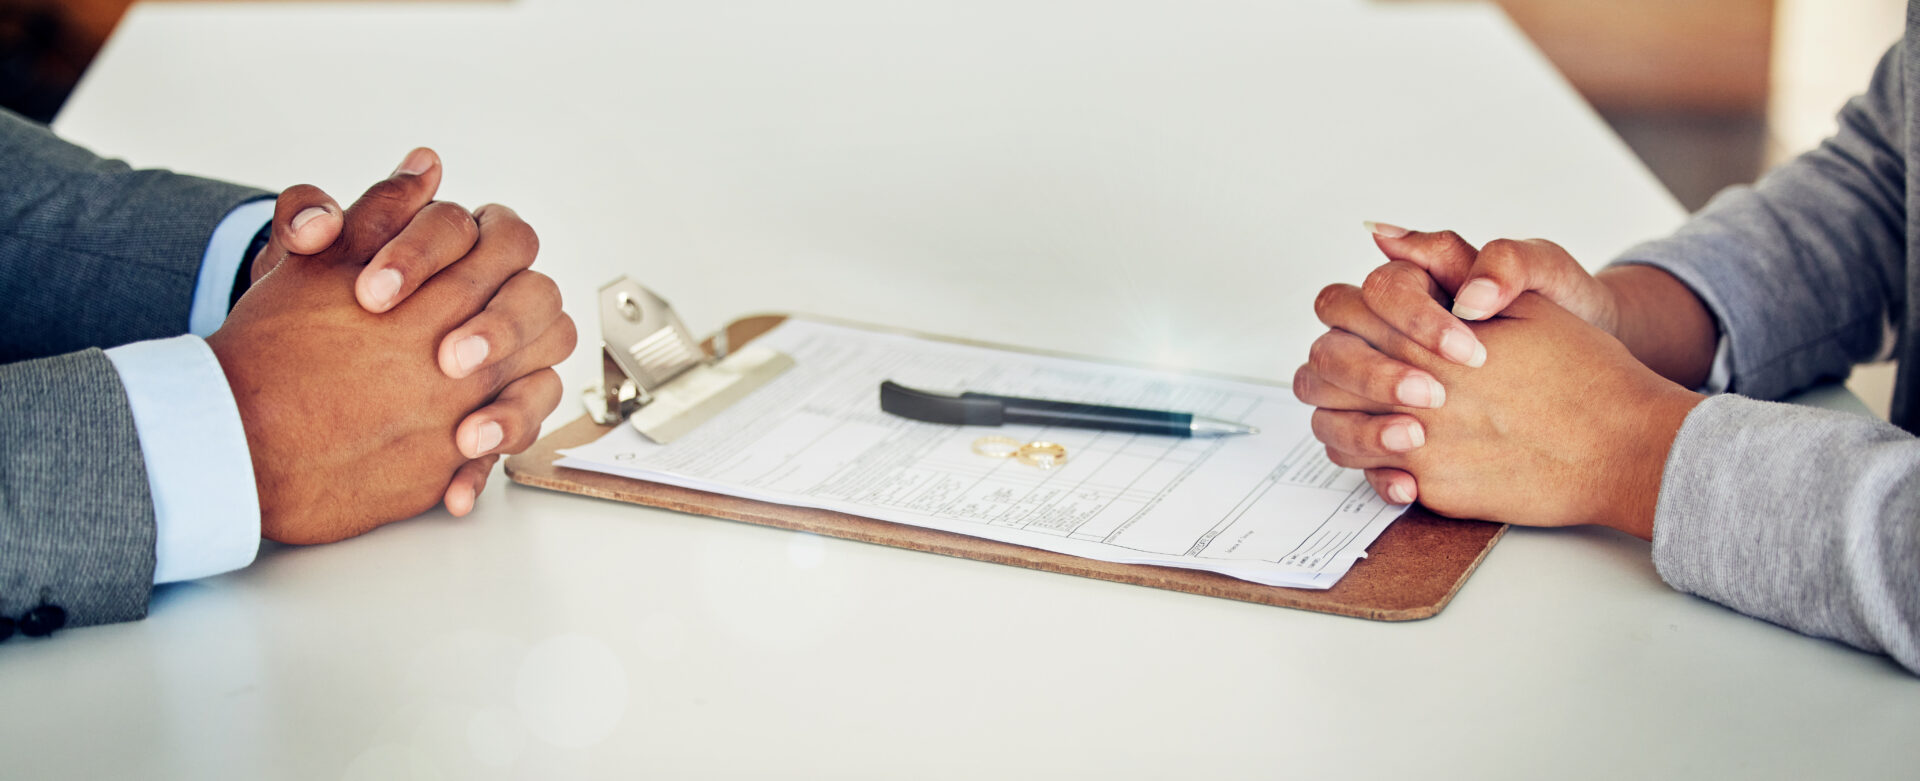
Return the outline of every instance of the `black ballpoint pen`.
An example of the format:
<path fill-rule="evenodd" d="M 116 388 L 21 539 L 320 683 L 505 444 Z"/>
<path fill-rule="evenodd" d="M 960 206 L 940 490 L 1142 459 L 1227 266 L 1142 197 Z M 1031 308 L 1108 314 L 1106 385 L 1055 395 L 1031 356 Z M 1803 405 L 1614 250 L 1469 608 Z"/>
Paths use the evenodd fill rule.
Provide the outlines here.
<path fill-rule="evenodd" d="M 968 392 L 955 396 L 940 395 L 905 387 L 888 380 L 880 385 L 880 405 L 884 412 L 920 421 L 958 425 L 978 425 L 1029 424 L 1084 428 L 1183 437 L 1204 437 L 1259 433 L 1252 426 L 1185 413 L 1014 397 Z"/>

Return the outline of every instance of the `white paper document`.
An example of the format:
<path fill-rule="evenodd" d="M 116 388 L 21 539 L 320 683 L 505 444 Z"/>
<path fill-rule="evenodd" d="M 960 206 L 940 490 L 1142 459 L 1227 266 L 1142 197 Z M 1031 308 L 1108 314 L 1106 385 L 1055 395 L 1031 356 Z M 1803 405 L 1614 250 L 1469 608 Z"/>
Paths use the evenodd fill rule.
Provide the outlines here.
<path fill-rule="evenodd" d="M 1310 412 L 1287 388 L 982 348 L 794 318 L 755 340 L 794 357 L 796 367 L 669 445 L 655 445 L 624 424 L 594 443 L 563 451 L 559 465 L 790 505 L 816 507 L 1101 560 L 1208 570 L 1262 584 L 1310 588 L 1331 587 L 1404 508 L 1379 499 L 1358 471 L 1334 466 L 1309 431 Z M 1193 439 L 1040 426 L 964 427 L 916 422 L 881 412 L 877 386 L 885 379 L 939 393 L 977 392 L 1188 412 L 1260 427 L 1260 434 Z M 1059 443 L 1068 450 L 1065 464 L 1046 469 L 974 452 L 973 441 L 991 435 Z"/>

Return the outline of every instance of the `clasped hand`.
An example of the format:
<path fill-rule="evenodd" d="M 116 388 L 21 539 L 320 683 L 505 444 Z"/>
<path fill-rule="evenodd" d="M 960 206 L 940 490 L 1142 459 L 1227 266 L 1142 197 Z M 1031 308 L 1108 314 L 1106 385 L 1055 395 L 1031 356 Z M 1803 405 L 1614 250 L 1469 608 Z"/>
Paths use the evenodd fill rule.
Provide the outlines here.
<path fill-rule="evenodd" d="M 1377 225 L 1375 241 L 1390 259 L 1360 285 L 1328 285 L 1315 300 L 1316 314 L 1331 329 L 1315 341 L 1293 381 L 1296 396 L 1315 407 L 1312 429 L 1335 464 L 1362 469 L 1378 494 L 1394 502 L 1420 501 L 1442 514 L 1539 526 L 1600 523 L 1649 538 L 1666 456 L 1681 422 L 1701 397 L 1650 368 L 1617 334 L 1634 333 L 1622 292 L 1638 289 L 1591 276 L 1560 247 L 1544 241 L 1495 241 L 1478 251 L 1451 232 L 1427 234 Z M 1657 270 L 1625 268 L 1624 280 Z"/>
<path fill-rule="evenodd" d="M 576 327 L 562 312 L 559 290 L 550 278 L 529 269 L 539 248 L 536 233 L 509 208 L 490 204 L 471 213 L 455 204 L 432 200 L 442 176 L 438 158 L 422 148 L 344 211 L 317 187 L 298 185 L 279 195 L 268 245 L 252 262 L 250 287 L 209 342 L 234 392 L 252 457 L 264 538 L 299 544 L 336 541 L 429 509 L 442 501 L 455 516 L 469 512 L 498 456 L 528 447 L 561 396 L 561 383 L 552 368 L 576 346 Z"/>

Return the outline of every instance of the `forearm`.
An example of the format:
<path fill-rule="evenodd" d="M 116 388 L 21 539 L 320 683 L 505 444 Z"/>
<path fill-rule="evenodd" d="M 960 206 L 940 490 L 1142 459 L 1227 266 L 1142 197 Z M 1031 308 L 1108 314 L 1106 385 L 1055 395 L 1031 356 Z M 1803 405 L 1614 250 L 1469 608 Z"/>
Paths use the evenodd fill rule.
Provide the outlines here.
<path fill-rule="evenodd" d="M 1671 274 L 1658 268 L 1642 265 L 1622 265 L 1603 270 L 1595 277 L 1613 292 L 1617 309 L 1612 331 L 1636 358 L 1662 376 L 1686 388 L 1699 388 L 1706 382 L 1713 362 L 1719 335 L 1717 322 L 1704 303 L 1692 290 Z"/>

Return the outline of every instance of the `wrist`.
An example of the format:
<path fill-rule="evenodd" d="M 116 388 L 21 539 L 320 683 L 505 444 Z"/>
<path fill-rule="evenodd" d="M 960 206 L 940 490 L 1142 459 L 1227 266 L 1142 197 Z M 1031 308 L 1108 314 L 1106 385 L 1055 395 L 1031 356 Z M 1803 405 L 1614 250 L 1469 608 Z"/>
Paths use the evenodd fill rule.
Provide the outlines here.
<path fill-rule="evenodd" d="M 258 507 L 260 537 L 283 542 L 281 531 L 277 528 L 278 514 L 271 500 L 279 489 L 278 480 L 271 470 L 270 442 L 266 432 L 273 426 L 272 411 L 260 404 L 260 384 L 251 377 L 245 364 L 245 338 L 236 339 L 229 329 L 224 328 L 205 340 L 226 379 L 233 396 L 241 427 L 247 446 Z"/>
<path fill-rule="evenodd" d="M 1597 324 L 1621 341 L 1635 357 L 1645 362 L 1644 352 L 1647 347 L 1646 319 L 1641 311 L 1646 302 L 1639 293 L 1646 281 L 1639 276 L 1649 268 L 1638 266 L 1615 266 L 1601 270 L 1594 278 L 1606 291 L 1606 297 L 1610 303 L 1611 323 Z"/>
<path fill-rule="evenodd" d="M 1705 397 L 1670 382 L 1649 377 L 1651 387 L 1632 402 L 1620 408 L 1627 413 L 1623 424 L 1610 438 L 1615 445 L 1611 467 L 1599 473 L 1610 496 L 1598 504 L 1603 510 L 1599 523 L 1650 541 L 1667 460 L 1679 431 L 1686 418 Z"/>
<path fill-rule="evenodd" d="M 271 222 L 259 228 L 240 258 L 239 268 L 236 274 L 228 305 L 229 312 L 255 280 L 255 262 L 270 240 L 271 230 Z"/>
<path fill-rule="evenodd" d="M 1718 334 L 1718 324 L 1699 297 L 1677 278 L 1662 269 L 1646 265 L 1630 264 L 1607 268 L 1594 277 L 1608 289 L 1614 305 L 1616 323 L 1609 330 L 1637 360 L 1661 376 L 1686 388 L 1701 387 L 1711 370 Z"/>

